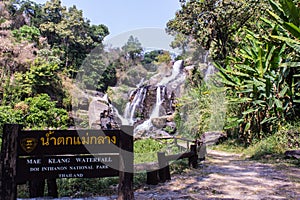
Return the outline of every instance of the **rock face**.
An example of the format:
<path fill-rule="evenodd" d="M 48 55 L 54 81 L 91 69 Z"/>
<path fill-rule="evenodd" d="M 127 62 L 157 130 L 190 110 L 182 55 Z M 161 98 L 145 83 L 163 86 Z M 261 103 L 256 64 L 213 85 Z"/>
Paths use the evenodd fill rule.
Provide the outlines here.
<path fill-rule="evenodd" d="M 131 92 L 128 99 L 128 102 L 122 116 L 118 116 L 123 125 L 133 125 L 135 128 L 135 137 L 162 136 L 167 136 L 176 132 L 176 125 L 173 121 L 173 114 L 175 111 L 176 98 L 181 96 L 185 79 L 185 74 L 183 71 L 183 61 L 175 61 L 173 68 L 164 68 L 170 71 L 157 74 L 149 80 L 145 82 L 141 82 L 136 89 Z M 122 123 L 125 120 L 127 124 Z"/>
<path fill-rule="evenodd" d="M 154 137 L 157 136 L 162 137 L 169 136 L 176 133 L 176 125 L 174 121 L 174 115 L 176 102 L 176 98 L 181 96 L 185 80 L 185 74 L 183 71 L 183 61 L 178 61 L 174 63 L 172 73 L 167 76 L 163 77 L 160 82 L 155 85 L 150 85 L 139 88 L 133 93 L 134 97 L 130 99 L 134 99 L 133 100 L 130 105 L 136 105 L 131 107 L 131 121 L 135 123 L 135 136 L 150 136 Z M 136 115 L 139 114 L 139 117 Z"/>

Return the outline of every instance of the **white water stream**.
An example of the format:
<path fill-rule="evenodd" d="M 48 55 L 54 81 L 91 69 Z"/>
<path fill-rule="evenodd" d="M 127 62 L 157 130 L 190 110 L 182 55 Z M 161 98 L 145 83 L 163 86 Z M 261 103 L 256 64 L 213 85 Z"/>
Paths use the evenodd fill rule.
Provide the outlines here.
<path fill-rule="evenodd" d="M 163 96 L 165 93 L 166 85 L 177 81 L 178 79 L 180 80 L 184 80 L 184 77 L 183 79 L 181 78 L 186 76 L 179 76 L 181 71 L 181 68 L 183 64 L 183 60 L 179 60 L 174 63 L 171 76 L 165 77 L 155 86 L 157 86 L 156 95 L 156 102 L 153 109 L 151 114 L 149 118 L 141 124 L 136 127 L 134 131 L 135 133 L 139 131 L 148 130 L 152 127 L 152 124 L 151 119 L 156 118 L 160 116 L 160 108 L 164 100 Z"/>

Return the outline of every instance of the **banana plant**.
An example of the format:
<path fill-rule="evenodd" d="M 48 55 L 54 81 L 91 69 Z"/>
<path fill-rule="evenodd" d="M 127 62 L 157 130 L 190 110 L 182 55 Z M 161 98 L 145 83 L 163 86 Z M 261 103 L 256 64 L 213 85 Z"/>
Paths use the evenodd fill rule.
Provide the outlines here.
<path fill-rule="evenodd" d="M 289 80 L 294 74 L 290 67 L 286 65 L 289 59 L 291 59 L 286 43 L 276 40 L 268 35 L 261 36 L 254 33 L 246 29 L 247 34 L 240 46 L 234 57 L 228 58 L 228 64 L 224 69 L 220 65 L 215 64 L 219 71 L 219 75 L 221 81 L 230 93 L 228 101 L 235 107 L 234 117 L 229 118 L 227 128 L 232 128 L 238 126 L 239 133 L 244 141 L 249 142 L 253 139 L 263 137 L 263 133 L 270 133 L 280 125 L 286 118 L 294 113 L 295 93 L 295 79 Z M 272 34 L 282 34 L 275 23 L 271 23 Z"/>
<path fill-rule="evenodd" d="M 299 110 L 300 96 L 300 8 L 296 6 L 292 0 L 281 0 L 277 3 L 271 0 L 269 0 L 271 6 L 272 6 L 273 10 L 268 12 L 273 19 L 279 24 L 280 24 L 282 28 L 285 32 L 285 35 L 271 35 L 271 38 L 281 41 L 288 45 L 292 52 L 294 52 L 293 57 L 287 62 L 283 63 L 282 67 L 286 67 L 290 68 L 290 70 L 294 72 L 291 78 L 293 83 L 293 101 L 297 106 Z"/>

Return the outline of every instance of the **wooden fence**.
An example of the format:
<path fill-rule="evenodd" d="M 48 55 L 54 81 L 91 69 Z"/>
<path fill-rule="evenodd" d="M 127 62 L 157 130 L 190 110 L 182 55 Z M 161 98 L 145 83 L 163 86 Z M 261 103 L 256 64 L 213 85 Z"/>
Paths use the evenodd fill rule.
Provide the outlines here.
<path fill-rule="evenodd" d="M 158 184 L 160 182 L 166 182 L 167 180 L 171 180 L 170 167 L 170 161 L 178 160 L 187 158 L 189 167 L 191 167 L 196 168 L 198 164 L 198 156 L 197 149 L 199 149 L 201 144 L 197 141 L 184 138 L 174 137 L 162 137 L 160 138 L 154 138 L 152 139 L 159 140 L 168 140 L 172 139 L 175 140 L 171 143 L 176 146 L 180 149 L 186 151 L 183 153 L 175 154 L 171 155 L 167 155 L 166 152 L 158 152 L 157 154 L 158 162 L 145 163 L 141 164 L 136 164 L 134 167 L 136 172 L 137 171 L 146 171 L 147 173 L 147 184 L 154 185 Z M 179 141 L 186 143 L 186 147 L 182 145 Z M 191 145 L 190 146 L 191 143 L 195 143 Z"/>

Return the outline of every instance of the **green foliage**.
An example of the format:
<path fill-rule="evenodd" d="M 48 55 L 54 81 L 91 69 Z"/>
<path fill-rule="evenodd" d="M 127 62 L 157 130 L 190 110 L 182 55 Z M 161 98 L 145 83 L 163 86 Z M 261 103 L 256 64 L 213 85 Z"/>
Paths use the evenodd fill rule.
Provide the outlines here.
<path fill-rule="evenodd" d="M 104 37 L 109 34 L 107 27 L 103 25 L 91 25 L 89 21 L 84 18 L 82 11 L 77 9 L 76 6 L 73 6 L 68 9 L 61 5 L 61 0 L 52 0 L 47 2 L 42 8 L 43 13 L 42 18 L 42 22 L 39 27 L 43 36 L 47 37 L 49 44 L 53 47 L 57 47 L 63 52 L 65 52 L 61 54 L 62 63 L 64 68 L 70 68 L 75 67 L 75 70 L 77 70 L 85 58 L 88 53 L 94 48 L 101 44 Z"/>
<path fill-rule="evenodd" d="M 283 155 L 286 150 L 297 149 L 299 149 L 300 141 L 300 137 L 299 130 L 295 132 L 295 131 L 291 130 L 285 131 L 282 130 L 273 135 L 266 138 L 262 140 L 254 142 L 254 143 L 245 150 L 245 153 L 250 156 L 254 159 L 260 159 L 268 157 L 268 155 L 270 155 L 274 157 L 278 157 L 279 155 Z"/>
<path fill-rule="evenodd" d="M 20 19 L 24 19 L 24 17 L 31 20 L 29 20 L 30 26 L 38 28 L 41 22 L 42 18 L 42 5 L 30 0 L 10 0 L 10 5 L 9 3 L 8 9 L 11 15 L 17 23 L 16 22 L 13 26 L 13 28 L 19 28 L 19 26 L 25 22 L 19 23 L 18 23 Z"/>
<path fill-rule="evenodd" d="M 58 182 L 58 187 L 59 191 L 58 192 L 61 197 L 68 197 L 75 198 L 97 196 L 111 195 L 115 194 L 116 190 L 112 188 L 113 185 L 115 189 L 118 182 L 118 178 L 116 177 L 112 177 L 114 178 L 95 178 L 91 179 L 83 178 L 62 179 L 58 179 L 57 184 Z"/>
<path fill-rule="evenodd" d="M 237 46 L 237 38 L 234 37 L 237 32 L 244 26 L 249 26 L 249 22 L 253 21 L 253 17 L 257 17 L 261 11 L 264 1 L 255 0 L 247 1 L 221 1 L 215 0 L 211 1 L 189 0 L 183 0 L 181 5 L 181 9 L 177 11 L 175 19 L 171 20 L 167 23 L 167 31 L 172 34 L 179 33 L 191 37 L 208 50 L 209 49 L 214 59 L 220 61 L 224 61 L 229 52 Z"/>
<path fill-rule="evenodd" d="M 67 128 L 68 121 L 69 119 L 67 111 L 63 109 L 56 108 L 56 103 L 52 101 L 51 101 L 50 97 L 46 94 L 41 94 L 37 96 L 25 99 L 24 104 L 28 105 L 28 109 L 24 110 L 24 127 L 29 128 L 35 129 L 48 128 Z"/>
<path fill-rule="evenodd" d="M 289 43 L 294 40 L 291 37 L 288 41 L 284 39 L 290 37 L 289 32 L 282 26 L 278 26 L 276 23 L 266 19 L 262 19 L 258 26 L 262 28 L 269 29 L 272 35 L 264 33 L 262 35 L 256 34 L 246 29 L 244 39 L 240 44 L 238 49 L 235 53 L 235 57 L 228 57 L 226 67 L 216 64 L 220 72 L 221 81 L 227 89 L 227 94 L 229 98 L 229 102 L 232 106 L 231 112 L 228 117 L 227 128 L 232 128 L 233 132 L 237 133 L 238 137 L 247 144 L 253 143 L 253 139 L 260 139 L 275 131 L 286 122 L 298 116 L 299 108 L 299 65 L 296 64 L 299 59 L 299 53 L 293 49 Z M 284 0 L 279 3 L 276 8 L 284 7 Z M 279 21 L 285 18 L 276 17 Z M 274 18 L 274 13 L 270 15 Z M 291 15 L 285 14 L 286 17 Z"/>
<path fill-rule="evenodd" d="M 188 37 L 181 33 L 174 33 L 176 32 L 172 33 L 172 31 L 170 34 L 175 36 L 174 40 L 172 41 L 170 46 L 175 49 L 177 48 L 181 50 L 182 51 L 181 54 L 184 55 L 185 55 L 186 52 L 189 44 L 189 37 Z"/>
<path fill-rule="evenodd" d="M 155 64 L 158 60 L 158 56 L 164 52 L 161 50 L 152 50 L 154 51 L 146 52 L 144 55 L 142 62 L 143 67 L 149 71 L 154 72 L 157 70 L 157 66 Z"/>
<path fill-rule="evenodd" d="M 14 123 L 18 123 L 22 122 L 22 120 L 23 114 L 21 110 L 16 110 L 9 106 L 0 106 L 0 135 L 2 135 L 3 131 L 3 125 L 5 124 Z"/>
<path fill-rule="evenodd" d="M 42 93 L 46 93 L 50 95 L 55 97 L 59 102 L 60 104 L 62 103 L 63 93 L 61 84 L 61 80 L 58 75 L 57 72 L 58 68 L 59 68 L 57 64 L 45 62 L 42 60 L 36 60 L 36 62 L 31 66 L 30 70 L 24 73 L 15 73 L 16 83 L 20 87 L 23 89 L 19 92 L 22 92 L 21 96 L 24 97 L 32 96 L 38 94 Z"/>
<path fill-rule="evenodd" d="M 106 91 L 109 86 L 115 86 L 116 82 L 117 82 L 116 73 L 116 64 L 113 60 L 107 59 L 106 60 L 106 56 L 110 53 L 104 51 L 103 49 L 99 47 L 87 56 L 82 65 L 81 70 L 76 77 L 78 82 L 83 83 L 82 87 L 89 89 L 99 90 L 102 91 Z"/>
<path fill-rule="evenodd" d="M 203 82 L 196 87 L 194 86 L 181 98 L 178 99 L 178 107 L 180 112 L 181 120 L 179 128 L 182 133 L 186 136 L 192 138 L 199 138 L 204 132 L 211 131 L 218 131 L 223 130 L 225 118 L 226 110 L 226 104 L 223 90 L 214 85 L 212 81 Z M 176 124 L 178 125 L 178 121 Z"/>
<path fill-rule="evenodd" d="M 159 152 L 163 151 L 164 145 L 158 142 L 153 139 L 147 139 L 143 140 L 139 140 L 135 142 L 134 143 L 134 154 L 137 155 L 133 158 L 135 159 L 134 162 L 136 163 L 153 162 L 157 162 L 157 152 Z"/>
<path fill-rule="evenodd" d="M 39 42 L 40 33 L 39 29 L 33 26 L 31 27 L 27 25 L 25 25 L 20 28 L 12 31 L 13 36 L 18 40 L 16 41 L 24 41 L 35 42 L 37 45 Z"/>
<path fill-rule="evenodd" d="M 157 63 L 159 64 L 164 63 L 169 64 L 171 61 L 172 60 L 171 57 L 170 53 L 166 51 L 164 51 L 163 54 L 158 55 L 157 58 Z"/>
<path fill-rule="evenodd" d="M 163 51 L 161 50 L 152 50 L 154 51 L 146 52 L 144 55 L 144 57 L 142 61 L 143 64 L 150 64 L 158 61 L 157 58 L 158 55 L 162 54 Z"/>
<path fill-rule="evenodd" d="M 143 50 L 142 46 L 137 37 L 135 37 L 131 35 L 128 40 L 126 44 L 122 47 L 122 49 L 129 60 L 130 59 L 134 61 L 134 60 L 140 57 Z"/>
<path fill-rule="evenodd" d="M 13 106 L 0 106 L 0 135 L 2 135 L 3 125 L 6 123 L 15 123 L 22 124 L 24 128 L 31 129 L 54 128 L 66 128 L 68 124 L 69 120 L 68 114 L 66 110 L 62 109 L 56 108 L 56 102 L 51 101 L 50 97 L 46 94 L 42 94 L 35 97 L 26 98 L 24 101 L 18 103 Z"/>

